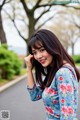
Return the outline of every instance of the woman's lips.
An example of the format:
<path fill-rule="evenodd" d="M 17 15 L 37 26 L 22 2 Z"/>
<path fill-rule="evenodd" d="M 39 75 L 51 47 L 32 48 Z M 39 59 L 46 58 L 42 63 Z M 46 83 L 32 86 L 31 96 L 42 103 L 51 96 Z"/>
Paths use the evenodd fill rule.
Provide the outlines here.
<path fill-rule="evenodd" d="M 43 60 L 38 61 L 42 64 L 43 64 L 47 61 L 45 59 Z"/>

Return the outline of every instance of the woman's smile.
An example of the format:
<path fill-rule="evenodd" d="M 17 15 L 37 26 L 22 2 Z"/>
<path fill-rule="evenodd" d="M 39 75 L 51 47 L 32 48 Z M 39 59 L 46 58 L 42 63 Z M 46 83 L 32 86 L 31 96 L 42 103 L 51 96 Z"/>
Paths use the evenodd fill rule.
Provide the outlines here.
<path fill-rule="evenodd" d="M 47 61 L 44 59 L 43 59 L 38 61 L 42 64 L 43 64 Z"/>

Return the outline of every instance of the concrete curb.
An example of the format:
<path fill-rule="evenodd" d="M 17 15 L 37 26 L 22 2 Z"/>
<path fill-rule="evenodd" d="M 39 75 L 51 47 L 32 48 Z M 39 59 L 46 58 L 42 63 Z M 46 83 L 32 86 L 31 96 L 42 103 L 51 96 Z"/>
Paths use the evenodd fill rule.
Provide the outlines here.
<path fill-rule="evenodd" d="M 10 82 L 6 84 L 1 87 L 0 88 L 0 93 L 5 90 L 11 86 L 15 84 L 23 79 L 24 79 L 28 76 L 26 75 L 24 75 L 20 77 L 14 80 L 13 80 Z"/>

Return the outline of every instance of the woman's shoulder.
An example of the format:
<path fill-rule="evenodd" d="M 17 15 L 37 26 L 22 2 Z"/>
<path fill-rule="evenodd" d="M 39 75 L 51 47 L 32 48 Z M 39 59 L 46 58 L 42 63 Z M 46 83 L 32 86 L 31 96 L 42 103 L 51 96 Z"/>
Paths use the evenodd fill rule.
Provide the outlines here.
<path fill-rule="evenodd" d="M 75 74 L 75 71 L 73 67 L 69 64 L 67 64 L 63 65 L 56 73 L 56 76 L 61 75 L 74 74 Z"/>
<path fill-rule="evenodd" d="M 77 80 L 76 74 L 74 69 L 71 65 L 67 64 L 63 65 L 56 73 L 54 79 L 54 80 L 53 84 L 54 82 L 56 86 L 60 83 L 67 83 L 72 84 L 72 81 L 78 83 L 76 82 Z"/>

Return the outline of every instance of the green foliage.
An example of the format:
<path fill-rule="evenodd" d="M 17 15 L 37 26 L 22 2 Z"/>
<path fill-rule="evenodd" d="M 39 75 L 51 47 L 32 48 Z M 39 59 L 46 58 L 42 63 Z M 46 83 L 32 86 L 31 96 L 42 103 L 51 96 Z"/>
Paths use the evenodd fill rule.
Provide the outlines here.
<path fill-rule="evenodd" d="M 0 45 L 2 46 L 2 47 L 6 49 L 8 49 L 8 48 L 7 44 L 4 43 Z"/>
<path fill-rule="evenodd" d="M 4 48 L 2 45 L 0 48 L 0 78 L 7 79 L 12 79 L 14 75 L 16 75 L 20 74 L 21 69 L 22 65 L 22 64 L 17 55 L 17 54 L 12 51 L 9 50 Z"/>
<path fill-rule="evenodd" d="M 73 59 L 75 63 L 80 63 L 80 55 L 76 55 L 72 56 Z"/>
<path fill-rule="evenodd" d="M 57 5 L 61 4 L 59 5 L 65 4 L 63 5 L 71 3 L 71 0 L 54 0 L 53 3 L 55 4 L 59 4 Z"/>

